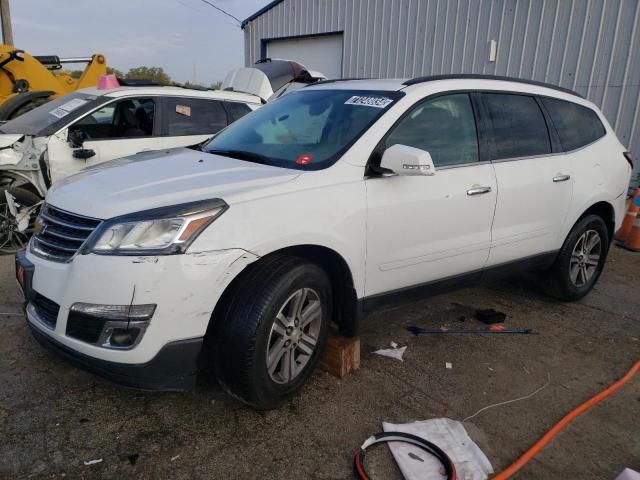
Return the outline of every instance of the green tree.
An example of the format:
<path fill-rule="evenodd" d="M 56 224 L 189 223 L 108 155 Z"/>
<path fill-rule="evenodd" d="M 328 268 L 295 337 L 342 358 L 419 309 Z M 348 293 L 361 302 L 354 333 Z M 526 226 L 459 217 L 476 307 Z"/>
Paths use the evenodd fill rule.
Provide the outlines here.
<path fill-rule="evenodd" d="M 77 80 L 78 79 L 82 76 L 83 70 L 73 70 L 69 72 L 69 75 L 73 78 Z"/>
<path fill-rule="evenodd" d="M 186 88 L 196 89 L 201 90 L 206 90 L 209 88 L 204 85 L 197 83 L 195 83 L 188 81 L 186 82 L 185 82 L 183 86 Z"/>
<path fill-rule="evenodd" d="M 115 68 L 111 67 L 107 67 L 107 74 L 113 74 L 118 78 L 124 78 L 124 76 L 125 76 L 123 72 Z"/>
<path fill-rule="evenodd" d="M 220 90 L 222 85 L 222 81 L 218 81 L 213 83 L 212 83 L 210 87 L 213 90 Z"/>
<path fill-rule="evenodd" d="M 129 70 L 126 75 L 126 79 L 139 79 L 148 80 L 156 83 L 160 85 L 170 85 L 172 81 L 169 75 L 165 73 L 162 67 L 152 67 L 140 66 Z"/>

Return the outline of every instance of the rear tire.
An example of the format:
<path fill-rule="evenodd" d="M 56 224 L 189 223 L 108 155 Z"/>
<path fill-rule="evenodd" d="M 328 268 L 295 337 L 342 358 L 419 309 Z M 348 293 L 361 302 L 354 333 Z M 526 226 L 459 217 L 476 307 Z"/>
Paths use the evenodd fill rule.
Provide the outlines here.
<path fill-rule="evenodd" d="M 215 374 L 222 387 L 233 396 L 256 408 L 265 410 L 277 407 L 300 390 L 318 362 L 325 343 L 332 312 L 331 284 L 325 271 L 317 265 L 305 261 L 299 258 L 275 254 L 252 266 L 232 293 L 221 317 L 214 319 L 213 340 L 213 358 Z"/>
<path fill-rule="evenodd" d="M 42 198 L 29 190 L 19 187 L 6 189 L 0 189 L 0 254 L 12 254 L 26 246 L 32 234 L 37 211 L 34 211 L 30 218 L 28 228 L 22 232 L 17 232 L 17 225 L 15 219 L 9 210 L 6 199 L 5 190 L 15 197 L 15 202 L 22 206 L 30 207 L 40 202 Z"/>
<path fill-rule="evenodd" d="M 604 221 L 600 216 L 592 214 L 584 217 L 575 225 L 567 237 L 553 266 L 546 275 L 549 293 L 553 296 L 564 301 L 575 301 L 581 299 L 591 291 L 601 274 L 605 264 L 610 243 L 608 230 Z"/>

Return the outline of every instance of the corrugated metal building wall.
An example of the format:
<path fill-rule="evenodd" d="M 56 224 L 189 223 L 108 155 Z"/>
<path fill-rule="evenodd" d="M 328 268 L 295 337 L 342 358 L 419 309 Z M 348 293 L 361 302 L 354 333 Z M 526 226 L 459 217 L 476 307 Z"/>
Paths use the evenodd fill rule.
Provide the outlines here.
<path fill-rule="evenodd" d="M 640 0 L 277 0 L 243 23 L 245 34 L 245 61 L 247 66 L 262 57 L 269 40 L 341 32 L 343 36 L 342 77 L 405 77 L 453 73 L 478 73 L 514 76 L 557 84 L 578 91 L 599 106 L 614 127 L 620 139 L 634 155 L 638 172 L 640 156 Z M 489 61 L 491 39 L 497 42 L 495 61 Z"/>

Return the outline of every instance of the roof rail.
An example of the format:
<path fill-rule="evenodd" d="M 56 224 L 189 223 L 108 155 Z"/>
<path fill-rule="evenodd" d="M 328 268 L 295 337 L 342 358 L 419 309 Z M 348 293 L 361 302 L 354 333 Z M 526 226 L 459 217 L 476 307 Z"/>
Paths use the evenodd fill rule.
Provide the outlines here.
<path fill-rule="evenodd" d="M 367 80 L 367 78 L 355 77 L 351 78 L 346 78 L 330 79 L 322 80 L 312 83 L 306 86 L 312 86 L 332 83 L 359 80 Z"/>
<path fill-rule="evenodd" d="M 137 87 L 152 86 L 159 86 L 158 83 L 151 80 L 143 79 L 129 79 L 117 78 L 118 82 L 121 86 Z"/>
<path fill-rule="evenodd" d="M 571 94 L 579 97 L 584 98 L 581 94 L 569 89 L 555 85 L 543 82 L 513 77 L 493 75 L 475 74 L 446 74 L 444 75 L 438 75 L 417 77 L 403 82 L 403 85 L 408 86 L 433 81 L 441 80 L 464 79 L 493 80 L 499 80 L 532 85 L 543 87 Z"/>

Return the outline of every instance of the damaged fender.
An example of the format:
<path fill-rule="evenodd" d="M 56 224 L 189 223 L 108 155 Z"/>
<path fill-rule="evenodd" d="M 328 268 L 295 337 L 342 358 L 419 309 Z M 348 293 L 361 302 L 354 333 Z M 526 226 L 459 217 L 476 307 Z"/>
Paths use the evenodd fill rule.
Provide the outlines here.
<path fill-rule="evenodd" d="M 40 161 L 47 149 L 48 137 L 35 137 L 17 134 L 4 134 L 0 136 L 0 177 L 5 176 L 18 180 L 19 182 L 32 184 L 43 197 L 47 189 L 44 180 Z"/>

